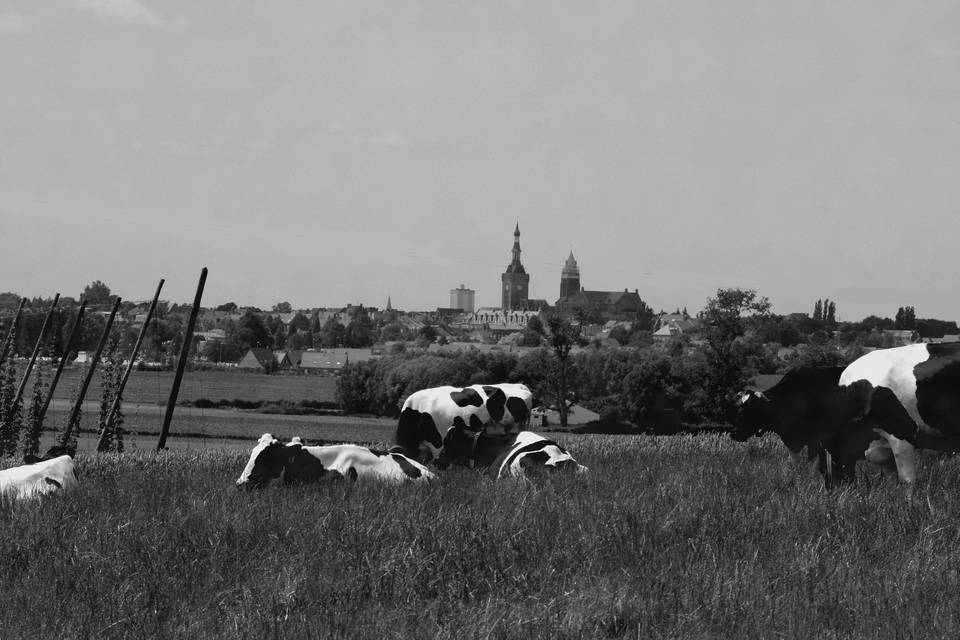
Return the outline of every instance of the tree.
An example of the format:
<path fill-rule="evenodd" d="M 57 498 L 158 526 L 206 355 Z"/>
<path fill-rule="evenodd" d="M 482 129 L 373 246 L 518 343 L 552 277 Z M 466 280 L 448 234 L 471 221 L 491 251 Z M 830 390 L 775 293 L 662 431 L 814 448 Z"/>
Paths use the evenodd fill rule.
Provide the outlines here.
<path fill-rule="evenodd" d="M 705 364 L 703 387 L 709 405 L 699 408 L 705 417 L 723 423 L 732 412 L 737 395 L 746 387 L 750 379 L 756 372 L 756 360 L 762 356 L 762 342 L 756 338 L 756 329 L 769 319 L 771 305 L 767 297 L 759 297 L 755 291 L 732 288 L 718 290 L 715 298 L 709 299 L 701 316 L 701 336 L 704 341 L 703 352 Z"/>
<path fill-rule="evenodd" d="M 284 301 L 278 303 L 273 306 L 272 311 L 276 313 L 292 313 L 292 305 L 288 302 Z"/>
<path fill-rule="evenodd" d="M 111 296 L 111 290 L 106 284 L 99 280 L 96 280 L 84 288 L 83 295 L 89 305 L 93 307 L 98 306 L 105 306 L 111 304 L 115 296 Z"/>
<path fill-rule="evenodd" d="M 910 306 L 905 307 L 900 307 L 898 310 L 894 320 L 894 329 L 905 330 L 911 330 L 916 328 L 916 317 L 914 307 Z"/>
<path fill-rule="evenodd" d="M 237 332 L 240 345 L 243 351 L 253 347 L 266 348 L 270 348 L 273 342 L 273 338 L 260 315 L 259 315 L 248 309 L 237 323 Z"/>
<path fill-rule="evenodd" d="M 570 357 L 571 348 L 579 342 L 581 333 L 581 325 L 573 325 L 559 316 L 551 316 L 548 320 L 548 325 L 550 332 L 550 342 L 556 362 L 553 378 L 553 383 L 561 428 L 566 429 L 569 409 L 575 398 L 570 397 L 570 385 L 573 369 Z"/>
<path fill-rule="evenodd" d="M 229 302 L 216 306 L 215 310 L 219 312 L 235 313 L 239 309 L 235 302 Z"/>

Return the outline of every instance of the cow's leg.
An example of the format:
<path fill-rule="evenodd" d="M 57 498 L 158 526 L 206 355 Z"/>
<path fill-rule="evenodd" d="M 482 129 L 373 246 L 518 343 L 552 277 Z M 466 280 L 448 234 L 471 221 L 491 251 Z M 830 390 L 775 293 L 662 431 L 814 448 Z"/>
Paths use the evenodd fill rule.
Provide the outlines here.
<path fill-rule="evenodd" d="M 897 467 L 893 452 L 889 442 L 884 438 L 870 441 L 864 452 L 864 456 L 865 460 L 881 468 L 886 475 L 897 475 Z"/>
<path fill-rule="evenodd" d="M 905 483 L 912 484 L 915 478 L 915 450 L 912 444 L 893 435 L 887 434 L 887 438 L 890 444 L 896 464 L 898 474 L 901 481 Z"/>

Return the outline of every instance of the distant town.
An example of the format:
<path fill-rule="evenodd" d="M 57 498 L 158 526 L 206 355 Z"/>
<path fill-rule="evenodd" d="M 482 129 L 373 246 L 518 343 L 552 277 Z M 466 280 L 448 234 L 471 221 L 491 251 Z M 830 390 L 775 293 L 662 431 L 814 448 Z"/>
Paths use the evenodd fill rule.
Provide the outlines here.
<path fill-rule="evenodd" d="M 578 348 L 640 348 L 699 339 L 703 312 L 681 309 L 653 311 L 636 289 L 590 290 L 581 286 L 581 271 L 571 250 L 559 276 L 559 297 L 553 301 L 529 297 L 530 278 L 521 261 L 520 228 L 515 226 L 511 260 L 501 276 L 501 306 L 475 308 L 475 291 L 463 284 L 449 291 L 449 306 L 425 311 L 406 311 L 393 308 L 389 296 L 383 308 L 349 304 L 345 307 L 293 309 L 289 302 L 278 302 L 269 310 L 229 303 L 199 309 L 193 334 L 192 358 L 199 363 L 262 371 L 330 372 L 360 361 L 411 348 L 439 351 L 498 350 L 520 353 L 548 345 L 547 319 L 558 316 L 577 327 Z M 823 299 L 811 302 L 812 314 L 796 313 L 765 318 L 759 339 L 775 350 L 775 358 L 787 361 L 802 354 L 808 346 L 879 347 L 922 341 L 954 341 L 960 339 L 956 321 L 917 318 L 912 307 L 899 307 L 894 318 L 871 316 L 858 322 L 837 322 L 835 301 Z M 139 358 L 152 366 L 167 368 L 179 352 L 190 306 L 160 301 L 147 330 Z M 81 362 L 94 350 L 115 298 L 107 284 L 98 280 L 87 286 L 81 296 L 92 312 L 69 355 Z M 133 344 L 150 311 L 150 302 L 121 301 L 114 319 L 115 348 L 122 352 Z M 15 333 L 14 353 L 23 355 L 33 349 L 53 300 L 44 298 L 31 299 Z M 53 357 L 61 357 L 79 302 L 74 297 L 61 297 L 51 318 L 46 351 Z M 0 293 L 0 329 L 8 336 L 12 319 L 22 299 L 18 293 Z"/>

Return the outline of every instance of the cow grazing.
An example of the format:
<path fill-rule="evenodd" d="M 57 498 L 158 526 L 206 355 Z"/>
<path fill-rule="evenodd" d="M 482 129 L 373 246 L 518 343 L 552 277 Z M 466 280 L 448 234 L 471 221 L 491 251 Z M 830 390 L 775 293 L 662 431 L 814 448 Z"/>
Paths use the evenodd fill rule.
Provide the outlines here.
<path fill-rule="evenodd" d="M 72 490 L 78 484 L 78 480 L 73 459 L 70 455 L 54 455 L 58 452 L 54 447 L 43 459 L 32 456 L 25 458 L 26 464 L 0 471 L 0 495 L 19 500 L 38 497 L 49 493 Z"/>
<path fill-rule="evenodd" d="M 787 372 L 779 382 L 764 392 L 750 391 L 743 394 L 731 434 L 734 440 L 743 441 L 768 431 L 778 434 L 793 460 L 801 462 L 803 449 L 807 450 L 807 459 L 817 458 L 819 467 L 827 486 L 853 479 L 856 461 L 866 458 L 866 451 L 879 437 L 865 425 L 853 421 L 854 415 L 846 393 L 839 385 L 844 366 L 827 367 L 798 367 Z"/>
<path fill-rule="evenodd" d="M 362 446 L 350 444 L 323 446 L 305 446 L 301 438 L 295 437 L 285 445 L 270 434 L 263 434 L 257 443 L 244 470 L 235 484 L 245 487 L 260 488 L 276 480 L 287 483 L 309 483 L 346 478 L 357 480 L 377 480 L 389 482 L 424 481 L 432 480 L 436 477 L 429 469 L 399 453 L 378 452 Z"/>
<path fill-rule="evenodd" d="M 897 473 L 902 482 L 911 483 L 915 477 L 915 448 L 943 451 L 960 451 L 960 343 L 916 344 L 870 352 L 857 359 L 843 371 L 839 383 L 849 396 L 856 420 L 880 436 L 880 440 L 872 442 L 867 454 L 868 459 Z"/>
<path fill-rule="evenodd" d="M 425 463 L 429 462 L 439 457 L 443 444 L 443 435 L 458 417 L 473 430 L 484 430 L 492 434 L 505 434 L 518 432 L 528 424 L 533 406 L 533 395 L 525 384 L 501 383 L 492 385 L 473 385 L 465 388 L 445 386 L 420 390 L 410 394 L 403 403 L 395 437 L 396 450 Z"/>
<path fill-rule="evenodd" d="M 581 465 L 559 444 L 539 434 L 529 431 L 522 431 L 516 434 L 496 435 L 470 429 L 459 419 L 447 432 L 443 442 L 443 450 L 437 464 L 442 468 L 452 464 L 476 468 L 488 469 L 490 474 L 497 478 L 516 477 L 527 477 L 541 473 L 562 471 L 587 472 L 587 467 Z"/>

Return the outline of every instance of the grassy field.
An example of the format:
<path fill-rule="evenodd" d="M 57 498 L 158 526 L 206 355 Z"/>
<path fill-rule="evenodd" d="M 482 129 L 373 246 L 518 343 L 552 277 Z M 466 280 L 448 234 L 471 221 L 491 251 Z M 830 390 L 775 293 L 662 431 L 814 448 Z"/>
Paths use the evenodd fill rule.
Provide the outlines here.
<path fill-rule="evenodd" d="M 334 401 L 336 378 L 332 376 L 318 375 L 272 375 L 248 373 L 232 370 L 212 370 L 208 371 L 185 371 L 178 395 L 180 401 L 204 398 L 215 401 L 220 399 L 254 401 L 302 400 L 321 401 Z M 166 406 L 175 373 L 167 371 L 132 371 L 124 392 L 124 401 L 133 404 L 150 404 Z M 78 365 L 73 365 L 65 369 L 54 395 L 55 399 L 69 400 L 79 382 L 86 374 L 86 369 Z M 100 398 L 100 374 L 95 372 L 86 396 L 89 401 Z M 45 380 L 50 381 L 53 371 L 45 372 Z M 32 389 L 32 377 L 26 389 Z"/>
<path fill-rule="evenodd" d="M 0 505 L 0 625 L 4 638 L 755 638 L 940 638 L 960 635 L 960 555 L 956 549 L 960 535 L 960 465 L 956 459 L 923 458 L 913 499 L 872 470 L 862 471 L 855 486 L 827 494 L 813 471 L 787 465 L 782 445 L 769 438 L 742 445 L 717 435 L 663 437 L 563 436 L 563 441 L 592 472 L 586 476 L 555 478 L 537 485 L 511 481 L 495 483 L 468 470 L 444 471 L 439 482 L 426 487 L 349 484 L 239 491 L 234 486 L 248 452 L 223 449 L 77 457 L 83 484 L 75 493 L 30 504 Z"/>

